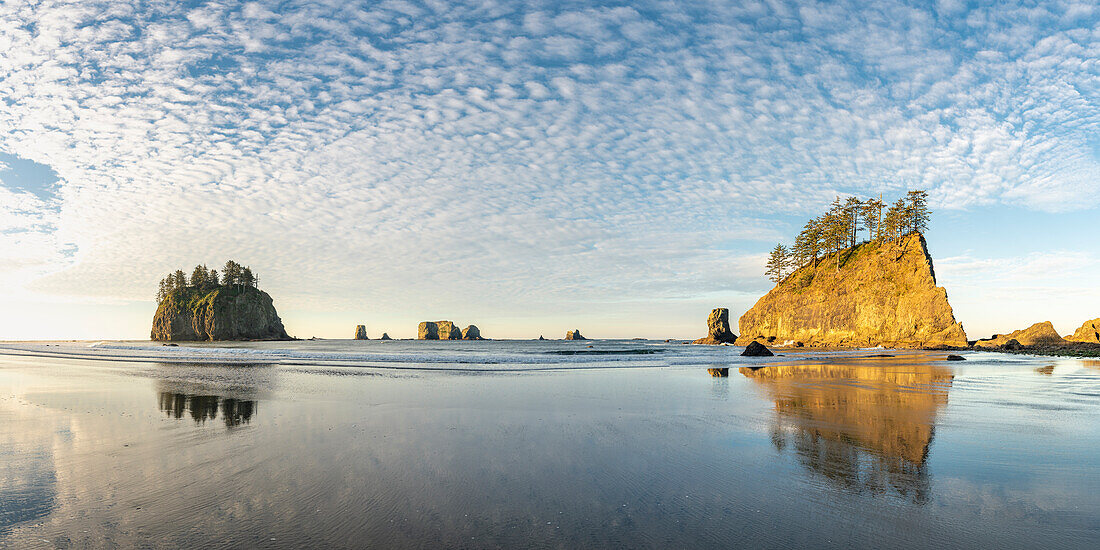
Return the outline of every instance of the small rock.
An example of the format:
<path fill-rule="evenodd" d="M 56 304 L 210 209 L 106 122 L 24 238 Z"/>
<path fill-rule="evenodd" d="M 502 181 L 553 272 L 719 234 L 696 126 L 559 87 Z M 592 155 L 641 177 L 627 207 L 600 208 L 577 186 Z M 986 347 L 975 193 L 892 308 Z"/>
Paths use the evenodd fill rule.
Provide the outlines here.
<path fill-rule="evenodd" d="M 392 340 L 392 338 L 387 334 L 389 333 L 383 333 L 381 337 L 380 336 L 380 340 Z"/>
<path fill-rule="evenodd" d="M 1015 351 L 1022 350 L 1023 346 L 1018 340 L 1014 339 L 1010 339 L 1002 346 L 1004 350 Z"/>
<path fill-rule="evenodd" d="M 752 341 L 741 354 L 741 356 L 756 356 L 760 357 L 773 356 L 775 355 L 764 345 L 756 341 Z"/>
<path fill-rule="evenodd" d="M 948 361 L 964 361 L 965 357 L 959 355 L 951 354 L 946 357 L 947 362 Z"/>

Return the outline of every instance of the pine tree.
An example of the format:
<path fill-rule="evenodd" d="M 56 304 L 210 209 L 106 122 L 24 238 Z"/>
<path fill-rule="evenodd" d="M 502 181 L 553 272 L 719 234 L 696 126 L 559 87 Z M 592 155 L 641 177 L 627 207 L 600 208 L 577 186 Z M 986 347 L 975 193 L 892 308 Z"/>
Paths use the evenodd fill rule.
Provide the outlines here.
<path fill-rule="evenodd" d="M 927 206 L 927 192 L 922 190 L 908 191 L 905 200 L 905 207 L 906 229 L 910 232 L 924 233 L 927 230 L 930 216 L 930 212 Z"/>
<path fill-rule="evenodd" d="M 234 261 L 228 259 L 223 269 L 222 283 L 226 285 L 235 285 L 240 283 L 241 272 L 241 266 Z"/>
<path fill-rule="evenodd" d="M 176 270 L 172 275 L 174 289 L 183 289 L 187 287 L 188 282 L 186 276 L 182 270 Z"/>
<path fill-rule="evenodd" d="M 886 235 L 889 240 L 894 240 L 900 237 L 905 227 L 905 213 L 906 205 L 903 199 L 900 199 L 888 208 L 884 222 L 884 228 Z"/>
<path fill-rule="evenodd" d="M 240 280 L 240 284 L 245 287 L 250 287 L 255 285 L 255 279 L 250 268 L 248 267 L 244 267 L 241 272 Z"/>
<path fill-rule="evenodd" d="M 880 199 L 870 199 L 863 204 L 860 210 L 860 217 L 862 218 L 864 228 L 868 230 L 868 240 L 872 241 L 882 239 L 881 214 L 883 205 Z"/>
<path fill-rule="evenodd" d="M 831 205 L 830 208 L 822 218 L 822 235 L 826 252 L 836 254 L 836 269 L 839 273 L 840 252 L 848 241 L 849 231 L 849 227 L 843 211 L 844 207 L 838 196 Z"/>
<path fill-rule="evenodd" d="M 784 279 L 789 261 L 789 254 L 786 247 L 782 244 L 778 244 L 771 252 L 766 267 L 765 273 L 771 281 L 778 283 Z"/>
<path fill-rule="evenodd" d="M 208 278 L 208 269 L 203 265 L 196 265 L 194 268 L 190 277 L 190 284 L 196 288 L 206 288 L 208 285 L 207 276 Z"/>
<path fill-rule="evenodd" d="M 217 269 L 209 269 L 208 280 L 211 286 L 215 287 L 219 286 L 219 277 Z"/>
<path fill-rule="evenodd" d="M 858 239 L 858 232 L 861 228 L 861 212 L 863 205 L 862 201 L 856 197 L 852 196 L 847 198 L 842 207 L 842 213 L 846 227 L 846 230 L 848 238 L 849 246 L 856 246 Z"/>

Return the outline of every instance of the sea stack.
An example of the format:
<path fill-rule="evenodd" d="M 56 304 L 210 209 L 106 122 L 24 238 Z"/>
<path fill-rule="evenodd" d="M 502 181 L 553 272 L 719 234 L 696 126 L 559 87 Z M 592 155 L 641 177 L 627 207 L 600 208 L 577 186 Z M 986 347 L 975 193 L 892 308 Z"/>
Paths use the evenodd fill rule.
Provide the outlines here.
<path fill-rule="evenodd" d="M 724 343 L 735 343 L 737 336 L 731 332 L 729 325 L 729 314 L 727 308 L 714 308 L 710 314 L 707 321 L 708 329 L 708 336 L 694 341 L 695 344 L 703 344 L 716 345 Z"/>
<path fill-rule="evenodd" d="M 1035 324 L 1025 329 L 1018 330 L 1006 335 L 996 335 L 992 338 L 978 341 L 973 346 L 980 348 L 1004 347 L 1011 341 L 1015 341 L 1020 345 L 1024 346 L 1047 345 L 1058 345 L 1065 344 L 1066 340 L 1061 337 L 1054 328 L 1050 321 Z"/>
<path fill-rule="evenodd" d="M 366 329 L 365 325 L 357 325 L 355 329 L 354 338 L 356 340 L 369 340 L 366 333 Z"/>
<path fill-rule="evenodd" d="M 418 339 L 423 340 L 457 340 L 462 338 L 462 334 L 452 321 L 437 321 L 435 322 L 420 322 L 418 329 Z"/>
<path fill-rule="evenodd" d="M 389 333 L 383 333 L 380 338 L 380 340 L 392 340 L 392 338 L 387 334 Z"/>
<path fill-rule="evenodd" d="M 474 325 L 470 325 L 462 330 L 462 340 L 483 340 L 480 331 L 478 327 Z"/>
<path fill-rule="evenodd" d="M 1075 331 L 1073 335 L 1066 337 L 1066 340 L 1077 342 L 1100 343 L 1100 317 L 1086 322 Z"/>
<path fill-rule="evenodd" d="M 581 335 L 579 329 L 574 329 L 576 330 L 566 332 L 565 340 L 586 340 L 588 339 Z"/>
<path fill-rule="evenodd" d="M 155 341 L 265 340 L 286 340 L 290 339 L 273 305 L 273 300 L 267 293 L 252 286 L 236 285 L 221 285 L 207 288 L 188 287 L 174 290 L 162 299 L 153 318 L 150 338 Z"/>
<path fill-rule="evenodd" d="M 887 347 L 968 346 L 964 329 L 955 319 L 944 288 L 937 286 L 932 262 L 924 237 L 918 233 L 911 233 L 894 240 L 879 240 L 861 244 L 821 258 L 802 267 L 781 281 L 740 318 L 738 345 L 745 345 L 759 339 L 783 342 L 803 342 L 807 345 L 854 347 L 881 345 Z"/>

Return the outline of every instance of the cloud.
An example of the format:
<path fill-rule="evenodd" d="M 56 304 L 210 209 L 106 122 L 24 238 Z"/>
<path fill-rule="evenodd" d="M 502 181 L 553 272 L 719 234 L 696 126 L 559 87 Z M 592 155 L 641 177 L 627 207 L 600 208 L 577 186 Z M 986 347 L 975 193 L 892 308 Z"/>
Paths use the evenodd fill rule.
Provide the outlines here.
<path fill-rule="evenodd" d="M 1095 208 L 1100 200 L 1100 166 L 1092 138 L 1100 125 L 1097 13 L 1071 5 L 974 7 L 944 1 L 928 11 L 893 2 L 715 4 L 684 11 L 663 2 L 625 8 L 561 2 L 533 12 L 513 2 L 253 2 L 241 6 L 210 3 L 188 9 L 117 1 L 47 2 L 0 5 L 0 150 L 49 167 L 59 175 L 59 204 L 39 245 L 51 250 L 50 268 L 28 284 L 36 291 L 144 300 L 162 272 L 195 262 L 218 263 L 231 257 L 253 265 L 282 300 L 301 308 L 463 309 L 479 299 L 510 307 L 677 296 L 710 286 L 753 288 L 760 276 L 721 268 L 724 257 L 752 256 L 793 229 L 783 216 L 814 213 L 836 193 L 875 194 L 927 187 L 937 208 L 1017 207 L 1061 211 Z M 43 227 L 42 214 L 7 208 L 10 224 Z M 10 252 L 31 246 L 3 235 L 0 244 Z"/>

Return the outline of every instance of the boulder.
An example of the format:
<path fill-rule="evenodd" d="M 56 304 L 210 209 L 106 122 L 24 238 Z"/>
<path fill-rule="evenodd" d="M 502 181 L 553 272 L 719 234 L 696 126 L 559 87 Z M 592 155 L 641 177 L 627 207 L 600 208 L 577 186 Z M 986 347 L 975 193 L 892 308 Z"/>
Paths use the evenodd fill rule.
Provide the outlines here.
<path fill-rule="evenodd" d="M 469 325 L 469 326 L 462 330 L 462 339 L 467 340 L 483 340 L 483 339 L 477 326 L 473 325 Z"/>
<path fill-rule="evenodd" d="M 1015 351 L 1022 350 L 1023 346 L 1020 342 L 1015 339 L 1009 339 L 1002 347 L 1003 349 L 1011 351 Z"/>
<path fill-rule="evenodd" d="M 729 316 L 727 308 L 714 308 L 710 314 L 707 321 L 708 329 L 708 335 L 693 342 L 696 344 L 701 344 L 716 345 L 724 343 L 734 343 L 738 337 L 731 332 L 729 325 Z"/>
<path fill-rule="evenodd" d="M 772 356 L 774 355 L 766 346 L 759 342 L 754 340 L 747 345 L 745 349 L 741 354 L 741 356 L 756 356 L 761 357 Z"/>
<path fill-rule="evenodd" d="M 357 325 L 355 330 L 354 337 L 355 340 L 369 340 L 366 333 L 366 329 L 365 325 Z"/>
<path fill-rule="evenodd" d="M 959 355 L 949 354 L 951 355 L 947 355 L 946 360 L 949 361 L 964 361 L 965 357 Z"/>
<path fill-rule="evenodd" d="M 992 338 L 975 342 L 974 346 L 980 348 L 992 348 L 1005 346 L 1010 340 L 1016 340 L 1018 344 L 1025 346 L 1048 345 L 1059 345 L 1067 343 L 1055 330 L 1050 321 L 1035 324 L 1025 329 L 1014 331 L 1006 335 L 996 335 Z"/>
<path fill-rule="evenodd" d="M 578 329 L 572 331 L 568 331 L 565 338 L 567 340 L 588 340 L 584 336 L 583 337 Z"/>
<path fill-rule="evenodd" d="M 160 302 L 153 318 L 150 339 L 156 341 L 262 340 L 286 340 L 290 339 L 273 305 L 272 298 L 266 292 L 250 286 L 225 285 L 202 289 L 189 287 L 172 291 Z"/>
<path fill-rule="evenodd" d="M 1066 337 L 1066 340 L 1078 342 L 1100 343 L 1100 317 L 1086 322 L 1075 331 L 1073 335 Z"/>
<path fill-rule="evenodd" d="M 392 340 L 392 338 L 387 334 L 389 333 L 383 333 L 380 338 L 380 340 Z"/>
<path fill-rule="evenodd" d="M 873 241 L 842 250 L 838 256 L 834 254 L 802 266 L 778 284 L 740 318 L 738 345 L 747 345 L 758 338 L 800 341 L 811 347 L 868 347 L 877 345 L 895 347 L 966 346 L 966 337 L 962 325 L 956 322 L 944 288 L 937 286 L 932 262 L 924 238 L 917 232 L 891 241 Z"/>

